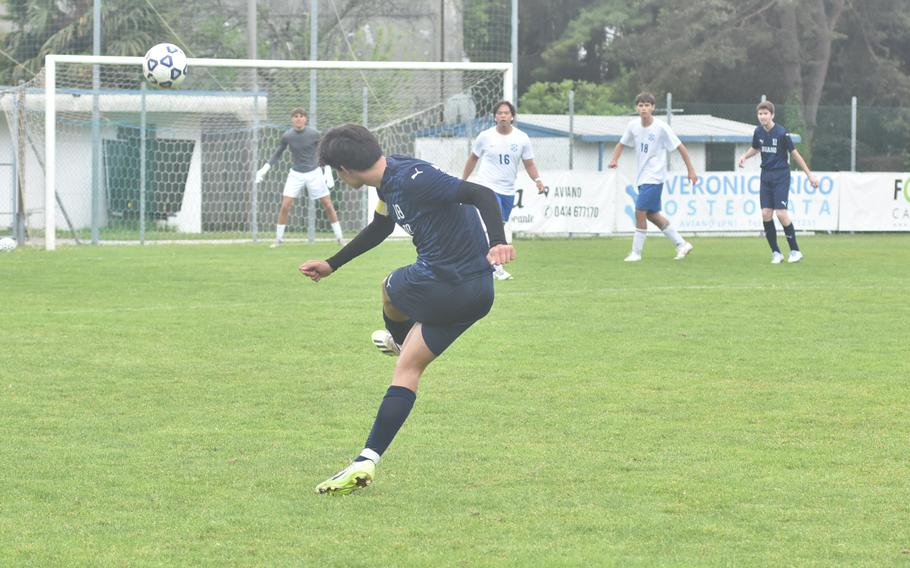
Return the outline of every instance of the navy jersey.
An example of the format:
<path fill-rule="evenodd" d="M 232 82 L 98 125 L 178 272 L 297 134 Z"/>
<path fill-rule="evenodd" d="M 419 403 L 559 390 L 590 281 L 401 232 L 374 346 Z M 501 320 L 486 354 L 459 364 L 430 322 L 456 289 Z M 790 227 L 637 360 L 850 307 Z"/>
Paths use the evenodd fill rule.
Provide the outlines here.
<path fill-rule="evenodd" d="M 781 125 L 776 123 L 768 132 L 761 124 L 755 129 L 751 147 L 761 152 L 761 167 L 763 171 L 780 170 L 789 170 L 789 155 L 795 148 L 789 132 Z"/>
<path fill-rule="evenodd" d="M 425 271 L 427 276 L 449 281 L 467 280 L 490 272 L 492 268 L 486 258 L 489 247 L 477 210 L 474 206 L 459 203 L 455 197 L 462 180 L 442 171 L 428 162 L 402 156 L 388 156 L 386 169 L 377 192 L 380 200 L 377 210 L 378 214 L 388 215 L 411 236 L 418 253 L 416 265 Z"/>

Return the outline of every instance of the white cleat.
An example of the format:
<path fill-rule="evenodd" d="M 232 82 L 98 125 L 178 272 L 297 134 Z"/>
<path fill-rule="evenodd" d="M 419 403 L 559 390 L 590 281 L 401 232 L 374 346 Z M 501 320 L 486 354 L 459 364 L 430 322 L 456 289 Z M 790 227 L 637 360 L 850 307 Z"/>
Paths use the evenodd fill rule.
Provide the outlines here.
<path fill-rule="evenodd" d="M 641 255 L 633 251 L 634 252 L 630 252 L 628 256 L 623 260 L 626 262 L 637 262 L 642 260 L 642 259 Z"/>
<path fill-rule="evenodd" d="M 337 237 L 336 240 L 338 245 L 342 246 L 346 245 L 346 240 L 342 237 Z"/>
<path fill-rule="evenodd" d="M 685 242 L 677 248 L 677 253 L 674 259 L 677 260 L 682 260 L 693 250 L 694 246 L 689 242 Z"/>
<path fill-rule="evenodd" d="M 277 240 L 271 244 L 269 248 L 273 248 L 272 249 L 280 247 L 283 241 Z"/>
<path fill-rule="evenodd" d="M 502 268 L 501 266 L 495 266 L 494 269 L 494 279 L 502 281 L 509 280 L 513 279 L 513 276 Z"/>
<path fill-rule="evenodd" d="M 799 250 L 795 250 L 790 252 L 788 259 L 788 263 L 797 263 L 801 261 L 804 255 Z"/>
<path fill-rule="evenodd" d="M 371 339 L 373 343 L 383 354 L 394 357 L 400 355 L 400 348 L 394 340 L 391 334 L 387 330 L 383 329 L 374 331 L 371 335 Z"/>
<path fill-rule="evenodd" d="M 779 252 L 773 252 L 771 262 L 771 264 L 781 264 L 784 258 L 783 255 Z"/>

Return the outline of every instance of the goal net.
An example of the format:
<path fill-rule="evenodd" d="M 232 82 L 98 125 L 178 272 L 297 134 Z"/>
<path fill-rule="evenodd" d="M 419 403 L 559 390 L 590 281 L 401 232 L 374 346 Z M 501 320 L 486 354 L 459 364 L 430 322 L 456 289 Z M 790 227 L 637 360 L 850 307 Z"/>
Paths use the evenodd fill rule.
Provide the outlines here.
<path fill-rule="evenodd" d="M 511 99 L 510 65 L 499 63 L 382 63 L 190 59 L 187 79 L 177 89 L 165 90 L 146 85 L 141 73 L 142 58 L 52 55 L 37 77 L 17 90 L 4 92 L 0 99 L 20 161 L 28 237 L 44 239 L 45 247 L 52 251 L 58 238 L 79 242 L 181 240 L 268 239 L 272 236 L 291 159 L 288 150 L 260 185 L 255 183 L 255 172 L 277 150 L 280 137 L 290 126 L 291 109 L 301 107 L 309 111 L 309 124 L 321 131 L 346 122 L 363 123 L 376 134 L 385 153 L 416 155 L 460 176 L 469 149 L 468 140 L 487 124 L 494 102 Z M 296 202 L 287 226 L 287 238 L 316 239 L 332 236 L 321 205 L 303 197 Z M 351 189 L 337 179 L 331 197 L 345 233 L 358 232 L 367 222 L 367 193 Z"/>

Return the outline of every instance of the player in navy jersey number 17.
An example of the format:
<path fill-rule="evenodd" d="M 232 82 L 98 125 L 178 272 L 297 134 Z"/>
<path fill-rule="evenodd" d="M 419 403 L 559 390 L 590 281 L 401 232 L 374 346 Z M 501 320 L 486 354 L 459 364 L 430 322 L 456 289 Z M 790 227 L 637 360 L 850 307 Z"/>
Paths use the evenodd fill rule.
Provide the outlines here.
<path fill-rule="evenodd" d="M 515 258 L 514 248 L 506 242 L 498 201 L 491 189 L 450 176 L 427 162 L 403 156 L 384 156 L 375 137 L 363 126 L 348 124 L 327 131 L 319 146 L 320 162 L 337 170 L 340 178 L 353 187 L 374 186 L 380 199 L 372 222 L 329 260 L 310 260 L 300 265 L 299 272 L 318 282 L 361 254 L 378 245 L 391 234 L 396 223 L 411 235 L 418 255 L 414 263 L 391 272 L 382 283 L 383 317 L 386 329 L 372 333 L 373 343 L 385 354 L 398 356 L 392 381 L 382 401 L 363 450 L 350 465 L 316 487 L 316 492 L 345 495 L 372 483 L 376 465 L 411 411 L 421 374 L 456 338 L 489 312 L 494 298 L 492 264 L 506 264 Z M 488 230 L 485 235 L 481 220 Z"/>
<path fill-rule="evenodd" d="M 739 159 L 739 167 L 744 167 L 745 160 L 757 154 L 761 154 L 760 204 L 765 235 L 772 251 L 772 264 L 779 264 L 784 260 L 778 244 L 772 212 L 776 215 L 782 226 L 790 248 L 789 263 L 799 262 L 803 257 L 797 242 L 795 229 L 788 212 L 789 194 L 791 178 L 788 157 L 792 157 L 794 161 L 805 173 L 811 185 L 817 188 L 819 183 L 800 154 L 795 148 L 789 132 L 781 125 L 774 122 L 774 105 L 769 101 L 763 101 L 757 105 L 757 117 L 760 124 L 756 128 L 753 136 L 752 147 Z"/>

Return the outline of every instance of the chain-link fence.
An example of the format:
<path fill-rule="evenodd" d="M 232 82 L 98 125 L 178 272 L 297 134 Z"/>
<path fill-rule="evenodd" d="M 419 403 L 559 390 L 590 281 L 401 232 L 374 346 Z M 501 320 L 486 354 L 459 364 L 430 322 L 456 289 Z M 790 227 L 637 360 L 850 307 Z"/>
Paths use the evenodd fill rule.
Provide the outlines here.
<path fill-rule="evenodd" d="M 800 137 L 798 149 L 814 171 L 902 172 L 910 170 L 910 109 L 863 106 L 860 99 L 855 108 L 851 105 L 823 105 L 818 108 L 813 129 L 808 127 L 808 121 L 796 106 L 775 103 L 775 120 Z M 630 106 L 630 113 L 621 119 L 613 117 L 570 116 L 567 109 L 558 122 L 553 115 L 531 115 L 518 112 L 519 126 L 530 133 L 539 167 L 550 169 L 604 170 L 628 120 L 636 118 Z M 736 167 L 734 156 L 749 147 L 752 130 L 757 126 L 756 107 L 758 100 L 754 103 L 698 103 L 673 101 L 671 123 L 680 135 L 677 125 L 684 122 L 689 136 L 681 136 L 689 149 L 698 158 L 696 168 L 702 171 L 733 171 Z M 665 99 L 659 98 L 656 116 L 662 120 L 667 120 Z M 717 131 L 718 121 L 725 129 L 721 132 Z"/>

